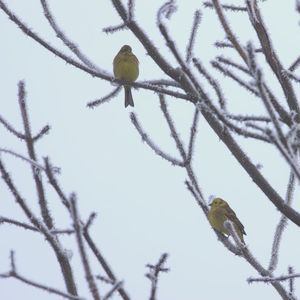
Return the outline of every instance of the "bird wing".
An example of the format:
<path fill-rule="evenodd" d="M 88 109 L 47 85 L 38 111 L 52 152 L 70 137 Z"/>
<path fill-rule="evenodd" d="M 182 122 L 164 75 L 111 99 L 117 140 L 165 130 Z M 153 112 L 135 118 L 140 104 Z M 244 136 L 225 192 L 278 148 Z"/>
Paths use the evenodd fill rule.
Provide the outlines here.
<path fill-rule="evenodd" d="M 237 217 L 235 213 L 230 207 L 229 204 L 225 211 L 225 214 L 228 219 L 228 220 L 232 221 L 236 226 L 237 224 L 237 226 L 241 233 L 244 233 L 242 234 L 246 235 L 246 233 L 244 229 L 244 226 L 243 225 Z"/>

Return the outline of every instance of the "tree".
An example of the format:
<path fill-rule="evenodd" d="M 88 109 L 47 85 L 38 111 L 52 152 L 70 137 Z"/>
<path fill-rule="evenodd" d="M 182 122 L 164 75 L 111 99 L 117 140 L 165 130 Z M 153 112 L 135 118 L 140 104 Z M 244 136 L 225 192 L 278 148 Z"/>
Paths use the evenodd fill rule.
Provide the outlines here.
<path fill-rule="evenodd" d="M 217 137 L 221 140 L 253 182 L 269 202 L 282 214 L 274 235 L 271 259 L 268 267 L 263 267 L 250 251 L 249 247 L 215 232 L 217 237 L 230 252 L 241 257 L 259 273 L 261 278 L 248 278 L 249 282 L 258 281 L 269 282 L 282 299 L 295 299 L 294 290 L 294 281 L 299 275 L 289 266 L 287 275 L 279 276 L 274 273 L 278 263 L 280 242 L 287 220 L 296 225 L 300 226 L 300 214 L 291 205 L 295 183 L 300 179 L 298 162 L 299 132 L 299 107 L 295 85 L 300 82 L 296 72 L 300 59 L 296 57 L 289 67 L 284 67 L 282 61 L 275 48 L 261 12 L 262 3 L 252 0 L 245 1 L 243 6 L 223 5 L 217 0 L 204 2 L 205 14 L 196 9 L 188 43 L 182 56 L 183 47 L 176 42 L 170 25 L 175 17 L 176 6 L 174 1 L 168 1 L 160 7 L 157 13 L 157 27 L 172 57 L 167 59 L 146 32 L 142 23 L 138 22 L 134 1 L 128 1 L 127 5 L 117 0 L 111 0 L 112 5 L 122 20 L 121 25 L 106 27 L 103 31 L 112 35 L 122 29 L 128 29 L 139 41 L 158 68 L 163 72 L 165 78 L 134 82 L 132 86 L 140 90 L 152 91 L 158 96 L 162 113 L 179 154 L 179 158 L 157 145 L 154 138 L 146 132 L 136 112 L 130 112 L 130 120 L 142 139 L 155 153 L 176 167 L 184 169 L 186 176 L 185 185 L 206 217 L 208 209 L 208 201 L 203 192 L 203 187 L 198 177 L 194 164 L 201 151 L 195 149 L 198 124 L 201 115 Z M 24 130 L 23 134 L 1 116 L 0 121 L 9 132 L 25 142 L 28 152 L 26 156 L 5 148 L 0 150 L 27 161 L 31 165 L 42 221 L 29 207 L 22 194 L 18 189 L 2 160 L 0 166 L 4 182 L 31 224 L 10 218 L 2 217 L 2 223 L 7 223 L 42 233 L 54 251 L 62 272 L 67 292 L 46 288 L 70 299 L 79 299 L 71 263 L 60 242 L 60 234 L 67 233 L 75 236 L 86 280 L 93 299 L 105 299 L 118 292 L 123 299 L 130 299 L 123 285 L 118 281 L 89 234 L 88 230 L 94 218 L 92 213 L 86 222 L 79 215 L 75 193 L 67 196 L 57 178 L 56 169 L 47 157 L 41 162 L 37 157 L 35 145 L 50 129 L 47 125 L 35 135 L 31 131 L 28 111 L 25 104 L 25 84 L 20 80 L 18 97 Z M 90 101 L 86 106 L 94 108 L 118 96 L 124 82 L 114 79 L 112 75 L 92 62 L 62 30 L 56 21 L 46 1 L 41 0 L 44 16 L 57 36 L 72 53 L 72 57 L 52 45 L 23 22 L 4 2 L 0 0 L 0 8 L 26 35 L 70 65 L 94 77 L 117 85 L 109 93 L 94 101 Z M 285 195 L 277 191 L 276 186 L 266 176 L 260 166 L 253 162 L 248 151 L 243 150 L 244 137 L 249 139 L 255 146 L 275 149 L 289 170 L 289 178 Z M 197 33 L 203 16 L 212 8 L 226 36 L 226 40 L 215 44 L 219 52 L 224 53 L 229 49 L 230 54 L 218 55 L 212 60 L 209 69 L 199 57 L 197 45 Z M 223 81 L 220 85 L 215 69 L 236 83 L 235 89 L 243 89 L 249 99 L 255 98 L 260 107 L 259 113 L 249 112 L 239 109 L 238 113 L 232 113 L 233 98 Z M 49 206 L 49 200 L 45 195 L 44 179 L 47 179 L 69 213 L 74 227 L 61 230 L 56 227 Z M 179 102 L 185 99 L 194 110 L 191 122 L 188 143 L 180 136 L 177 124 L 169 108 L 175 100 Z M 107 293 L 99 292 L 89 256 L 86 251 L 87 246 L 91 250 L 113 285 Z M 242 14 L 242 18 L 256 34 L 256 39 L 253 43 L 246 36 L 246 42 L 241 42 L 233 27 L 228 21 L 235 12 Z M 169 270 L 164 266 L 167 255 L 163 253 L 157 265 L 149 265 L 150 271 L 147 276 L 151 281 L 152 286 L 150 299 L 156 299 L 157 278 L 160 272 Z M 11 267 L 9 273 L 2 273 L 2 277 L 14 277 L 24 282 L 23 276 L 17 271 L 13 251 L 10 257 Z M 246 198 L 247 191 L 236 191 L 236 198 Z M 272 85 L 267 79 L 272 76 Z M 273 172 L 279 172 L 274 166 Z"/>

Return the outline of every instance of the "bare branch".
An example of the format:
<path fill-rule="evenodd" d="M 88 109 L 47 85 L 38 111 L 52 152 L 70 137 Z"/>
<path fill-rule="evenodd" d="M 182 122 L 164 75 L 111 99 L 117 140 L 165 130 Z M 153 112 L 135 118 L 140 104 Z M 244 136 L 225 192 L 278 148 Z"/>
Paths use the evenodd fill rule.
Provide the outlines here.
<path fill-rule="evenodd" d="M 205 202 L 195 189 L 190 181 L 186 180 L 185 179 L 185 184 L 187 188 L 187 189 L 192 195 L 196 201 L 199 206 L 200 206 L 206 216 L 208 212 L 208 208 Z"/>
<path fill-rule="evenodd" d="M 289 280 L 289 295 L 292 296 L 290 297 L 295 299 L 297 297 L 294 297 L 294 281 L 295 277 L 291 277 Z M 294 274 L 294 272 L 293 267 L 289 266 L 288 268 L 288 272 L 289 276 L 295 275 Z"/>
<path fill-rule="evenodd" d="M 247 8 L 246 7 L 231 5 L 222 5 L 222 8 L 225 10 L 227 10 L 235 12 L 247 12 Z M 214 8 L 214 4 L 213 3 L 209 1 L 206 1 L 203 3 L 204 7 L 209 8 Z"/>
<path fill-rule="evenodd" d="M 37 135 L 33 137 L 33 142 L 35 142 L 42 138 L 44 135 L 48 134 L 51 128 L 49 125 L 46 125 L 46 127 L 45 125 Z"/>
<path fill-rule="evenodd" d="M 232 61 L 231 59 L 222 57 L 223 56 L 220 56 L 216 57 L 217 61 L 226 65 L 229 66 L 233 67 L 241 71 L 246 74 L 251 76 L 251 72 L 250 72 L 248 67 L 245 67 L 239 64 Z"/>
<path fill-rule="evenodd" d="M 263 268 L 263 267 L 255 258 L 251 253 L 248 248 L 245 244 L 243 244 L 238 235 L 232 222 L 228 220 L 224 221 L 224 226 L 229 230 L 230 234 L 234 239 L 238 247 L 241 251 L 243 256 L 246 260 L 251 265 L 256 269 L 258 273 L 265 277 L 268 276 L 268 277 L 272 277 L 272 273 L 267 270 Z M 281 296 L 283 300 L 291 300 L 287 292 L 284 288 L 279 282 L 275 281 L 276 282 L 271 282 L 271 283 Z"/>
<path fill-rule="evenodd" d="M 284 275 L 277 277 L 267 277 L 257 278 L 253 278 L 251 277 L 247 279 L 248 284 L 249 283 L 258 282 L 277 282 L 289 280 L 292 278 L 298 278 L 300 277 L 300 273 L 298 274 Z"/>
<path fill-rule="evenodd" d="M 256 121 L 270 123 L 271 121 L 271 119 L 267 117 L 261 116 L 257 116 L 243 115 L 239 115 L 227 114 L 228 118 L 241 122 L 250 121 Z"/>
<path fill-rule="evenodd" d="M 278 224 L 275 231 L 273 243 L 272 248 L 271 257 L 269 265 L 268 270 L 272 272 L 276 269 L 278 263 L 278 259 L 280 243 L 282 239 L 283 232 L 287 224 L 288 218 L 284 215 L 282 215 Z M 295 177 L 293 172 L 291 172 L 287 188 L 286 197 L 286 205 L 290 206 L 292 201 L 294 189 L 295 187 Z"/>
<path fill-rule="evenodd" d="M 6 129 L 10 132 L 17 137 L 21 139 L 25 139 L 25 138 L 24 134 L 23 134 L 19 132 L 11 125 L 0 115 L 0 123 L 3 124 Z"/>
<path fill-rule="evenodd" d="M 9 154 L 18 158 L 19 158 L 24 161 L 28 163 L 38 172 L 40 170 L 45 171 L 45 168 L 41 165 L 35 161 L 24 156 L 20 154 L 8 149 L 0 148 L 0 152 Z"/>
<path fill-rule="evenodd" d="M 49 8 L 48 4 L 46 0 L 40 0 L 41 4 L 42 5 L 45 17 L 56 34 L 57 37 L 75 54 L 80 61 L 82 61 L 85 65 L 94 70 L 99 70 L 101 73 L 101 70 L 89 59 L 84 55 L 76 44 L 70 40 L 59 26 L 55 20 L 55 19 Z"/>
<path fill-rule="evenodd" d="M 113 26 L 109 26 L 102 29 L 102 31 L 106 33 L 106 34 L 110 33 L 110 34 L 123 30 L 127 30 L 128 28 L 127 29 L 127 24 L 125 23 L 121 23 L 123 24 Z"/>
<path fill-rule="evenodd" d="M 170 129 L 171 135 L 175 142 L 177 148 L 184 162 L 185 161 L 186 163 L 187 159 L 187 155 L 185 149 L 184 151 L 184 146 L 175 128 L 175 126 L 172 118 L 168 111 L 166 103 L 163 95 L 160 95 L 160 107 L 162 111 Z"/>
<path fill-rule="evenodd" d="M 129 22 L 133 19 L 134 15 L 134 7 L 135 5 L 134 0 L 128 0 L 128 22 Z"/>
<path fill-rule="evenodd" d="M 80 221 L 80 219 L 77 208 L 76 198 L 75 194 L 72 194 L 70 199 L 71 211 L 71 216 L 73 220 L 74 224 L 73 224 L 76 236 L 77 243 L 79 251 L 81 258 L 82 264 L 84 268 L 85 273 L 85 277 L 89 287 L 89 289 L 94 300 L 100 300 L 100 297 L 96 283 L 94 279 L 86 252 L 83 241 L 83 234 L 82 225 Z"/>
<path fill-rule="evenodd" d="M 14 255 L 14 251 L 11 251 L 10 254 L 11 266 L 11 270 L 8 272 L 0 274 L 0 278 L 14 278 L 26 284 L 45 291 L 51 294 L 57 295 L 67 299 L 74 300 L 85 300 L 84 298 L 63 292 L 57 289 L 38 283 L 23 276 L 18 273 L 16 269 L 16 265 Z"/>
<path fill-rule="evenodd" d="M 277 78 L 279 82 L 286 97 L 290 109 L 294 111 L 299 115 L 299 105 L 292 85 L 288 77 L 283 74 L 284 69 L 273 47 L 262 18 L 257 4 L 257 0 L 246 0 L 247 8 L 249 17 L 252 24 L 256 32 L 261 44 L 264 54 L 269 65 L 273 71 Z"/>
<path fill-rule="evenodd" d="M 26 105 L 26 99 L 25 82 L 21 80 L 18 85 L 19 90 L 18 97 L 19 105 L 21 113 L 24 129 L 25 134 L 25 138 L 28 154 L 31 160 L 37 162 L 37 157 L 35 152 L 34 145 L 29 118 Z M 49 229 L 53 229 L 53 221 L 48 205 L 45 195 L 42 179 L 40 175 L 34 167 L 32 167 L 32 172 L 36 187 L 38 198 L 38 200 L 42 216 L 45 223 Z"/>
<path fill-rule="evenodd" d="M 131 113 L 130 116 L 132 122 L 134 126 L 140 135 L 143 141 L 158 155 L 164 159 L 170 162 L 172 163 L 170 164 L 177 166 L 184 167 L 184 162 L 172 157 L 168 154 L 163 151 L 150 139 L 141 126 L 139 122 L 135 113 Z"/>
<path fill-rule="evenodd" d="M 116 96 L 118 95 L 122 88 L 122 86 L 117 86 L 114 90 L 107 95 L 96 100 L 92 101 L 88 103 L 87 102 L 87 107 L 92 108 L 96 108 L 94 107 L 110 101 L 111 100 Z"/>
<path fill-rule="evenodd" d="M 157 299 L 156 296 L 158 285 L 158 280 L 160 273 L 169 271 L 169 268 L 164 267 L 164 265 L 168 257 L 168 255 L 169 254 L 165 253 L 163 254 L 162 254 L 157 264 L 155 265 L 147 264 L 147 266 L 149 269 L 149 274 L 148 272 L 145 276 L 151 281 L 151 291 L 150 295 L 149 300 L 155 300 Z"/>
<path fill-rule="evenodd" d="M 290 71 L 295 71 L 298 66 L 299 66 L 300 62 L 300 55 L 291 65 L 288 69 Z"/>
<path fill-rule="evenodd" d="M 224 68 L 222 65 L 215 61 L 213 61 L 212 60 L 211 65 L 222 73 L 226 76 L 231 78 L 232 79 L 247 90 L 254 94 L 255 96 L 259 97 L 259 95 L 258 91 L 249 84 L 244 81 L 227 68 Z"/>
<path fill-rule="evenodd" d="M 220 48 L 230 48 L 235 49 L 235 47 L 230 43 L 228 42 L 224 42 L 218 41 L 214 43 L 215 47 Z M 261 53 L 262 51 L 262 49 L 260 48 L 253 50 L 258 53 Z"/>
<path fill-rule="evenodd" d="M 223 12 L 223 9 L 220 3 L 219 4 L 219 0 L 212 0 L 212 2 L 218 16 L 220 22 L 227 36 L 227 37 L 239 54 L 244 61 L 245 62 L 247 61 L 247 57 L 245 52 L 243 48 L 240 43 L 239 43 L 237 38 L 234 34 L 230 27 L 228 22 Z"/>
<path fill-rule="evenodd" d="M 0 216 L 0 225 L 3 224 L 9 224 L 14 225 L 21 228 L 25 228 L 24 229 L 36 232 L 40 232 L 37 228 L 28 224 L 15 220 L 9 218 L 3 217 Z M 54 229 L 49 231 L 52 234 L 73 234 L 74 232 L 74 230 L 70 229 Z"/>
<path fill-rule="evenodd" d="M 103 300 L 107 300 L 109 299 L 122 287 L 123 283 L 121 280 L 120 282 L 116 282 L 111 289 L 111 290 L 106 293 L 106 295 L 104 295 Z"/>
<path fill-rule="evenodd" d="M 44 234 L 46 240 L 48 241 L 55 253 L 63 274 L 66 286 L 69 293 L 77 297 L 77 288 L 74 281 L 72 269 L 68 259 L 57 238 L 53 235 L 51 233 L 48 229 L 33 213 L 15 186 L 1 159 L 0 160 L 0 170 L 3 179 L 5 183 L 14 197 L 16 202 L 22 209 L 28 219 L 38 230 Z"/>
<path fill-rule="evenodd" d="M 214 89 L 219 101 L 220 108 L 225 110 L 226 108 L 226 100 L 224 95 L 218 82 L 210 76 L 210 75 L 198 59 L 194 58 L 193 60 L 194 64 L 199 72 L 201 74 L 206 78 L 209 83 L 213 88 Z"/>
<path fill-rule="evenodd" d="M 193 154 L 194 146 L 197 133 L 197 128 L 199 117 L 199 113 L 200 113 L 198 109 L 196 108 L 195 108 L 193 120 L 192 125 L 190 131 L 190 138 L 188 148 L 187 161 L 190 162 L 192 158 Z"/>
<path fill-rule="evenodd" d="M 186 63 L 188 63 L 190 62 L 193 55 L 193 49 L 197 32 L 199 25 L 201 21 L 201 12 L 200 10 L 196 10 L 194 14 L 194 20 L 190 36 L 186 51 Z"/>
<path fill-rule="evenodd" d="M 299 165 L 293 154 L 291 154 L 287 152 L 285 147 L 282 143 L 277 137 L 271 130 L 267 130 L 266 132 L 270 139 L 277 148 L 281 154 L 282 154 L 286 161 L 294 172 L 294 173 L 298 180 L 300 180 L 300 174 Z"/>

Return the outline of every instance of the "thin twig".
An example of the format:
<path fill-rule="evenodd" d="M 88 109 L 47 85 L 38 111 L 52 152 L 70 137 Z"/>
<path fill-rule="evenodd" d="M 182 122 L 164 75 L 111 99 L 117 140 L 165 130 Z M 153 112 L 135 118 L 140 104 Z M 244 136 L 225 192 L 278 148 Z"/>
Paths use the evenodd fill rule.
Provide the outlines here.
<path fill-rule="evenodd" d="M 92 108 L 96 108 L 94 107 L 110 101 L 111 100 L 121 91 L 122 87 L 123 86 L 117 86 L 114 90 L 107 95 L 98 99 L 87 103 L 87 107 Z"/>
<path fill-rule="evenodd" d="M 251 72 L 248 70 L 250 69 L 239 64 L 232 61 L 231 59 L 220 56 L 219 56 L 215 58 L 217 59 L 217 61 L 227 65 L 228 66 L 234 67 L 235 68 L 241 71 L 246 74 L 251 76 Z"/>
<path fill-rule="evenodd" d="M 223 4 L 222 7 L 225 9 L 223 10 L 227 10 L 235 12 L 247 12 L 247 8 L 246 7 L 231 5 L 227 5 Z M 214 8 L 214 7 L 213 3 L 209 1 L 206 1 L 203 3 L 204 7 L 210 8 Z"/>
<path fill-rule="evenodd" d="M 157 264 L 155 265 L 147 264 L 147 266 L 149 269 L 149 271 L 145 276 L 150 279 L 151 283 L 151 291 L 150 295 L 149 300 L 155 300 L 157 299 L 156 295 L 158 286 L 158 281 L 160 273 L 169 271 L 169 268 L 164 267 L 164 263 L 165 264 L 169 254 L 165 253 L 163 254 L 162 254 Z"/>
<path fill-rule="evenodd" d="M 46 240 L 48 241 L 55 253 L 63 274 L 66 286 L 69 293 L 77 297 L 77 288 L 74 281 L 72 269 L 67 256 L 66 255 L 59 242 L 55 236 L 51 234 L 47 227 L 34 215 L 32 211 L 27 204 L 25 200 L 20 194 L 12 180 L 3 163 L 0 157 L 0 170 L 3 179 L 10 191 L 14 197 L 16 202 L 22 209 L 28 219 L 38 230 L 44 234 Z"/>
<path fill-rule="evenodd" d="M 107 300 L 109 299 L 122 287 L 123 283 L 122 281 L 118 281 L 120 282 L 116 282 L 113 286 L 104 296 L 102 300 Z"/>
<path fill-rule="evenodd" d="M 289 293 L 292 299 L 294 296 L 294 281 L 295 277 L 291 277 L 289 280 Z M 294 274 L 294 272 L 293 267 L 289 266 L 288 268 L 288 272 L 289 276 L 295 275 Z"/>
<path fill-rule="evenodd" d="M 3 217 L 0 216 L 0 224 L 9 224 L 17 226 L 17 227 L 24 228 L 24 229 L 36 232 L 41 232 L 37 228 L 28 224 L 15 220 L 9 218 Z M 70 229 L 54 229 L 49 232 L 52 234 L 73 234 L 74 232 L 74 230 Z"/>
<path fill-rule="evenodd" d="M 111 268 L 98 248 L 90 235 L 88 230 L 96 216 L 96 214 L 92 213 L 89 218 L 86 224 L 83 228 L 83 235 L 88 245 L 98 261 L 105 271 L 106 273 L 113 282 L 117 282 L 117 279 L 113 272 Z M 55 177 L 55 175 L 53 174 L 49 158 L 45 158 L 46 171 L 47 177 L 48 175 L 49 182 L 54 189 L 61 200 L 64 206 L 70 211 L 70 205 L 69 200 L 63 191 Z M 121 287 L 118 291 L 123 300 L 130 300 L 130 298 L 125 290 Z"/>
<path fill-rule="evenodd" d="M 298 278 L 300 277 L 300 273 L 298 274 L 284 275 L 276 277 L 267 277 L 257 278 L 253 278 L 251 277 L 247 279 L 248 284 L 249 283 L 258 282 L 277 282 L 289 280 L 292 278 Z"/>
<path fill-rule="evenodd" d="M 43 127 L 38 134 L 37 134 L 33 137 L 33 141 L 35 142 L 42 138 L 44 135 L 48 134 L 51 128 L 49 125 L 47 125 Z"/>
<path fill-rule="evenodd" d="M 259 39 L 266 59 L 270 67 L 273 71 L 277 78 L 281 86 L 286 98 L 288 104 L 291 110 L 295 111 L 299 115 L 300 111 L 298 102 L 292 85 L 288 77 L 284 75 L 284 69 L 277 55 L 273 46 L 269 35 L 267 31 L 261 15 L 259 8 L 257 4 L 257 0 L 246 0 L 247 8 L 249 17 L 253 27 L 256 31 L 257 35 Z"/>
<path fill-rule="evenodd" d="M 201 74 L 206 78 L 209 83 L 213 88 L 214 89 L 219 101 L 220 108 L 225 110 L 226 108 L 226 100 L 224 95 L 219 84 L 208 72 L 200 61 L 199 59 L 194 58 L 193 60 L 194 64 L 199 72 Z"/>
<path fill-rule="evenodd" d="M 256 269 L 258 273 L 265 277 L 272 277 L 272 274 L 261 265 L 252 254 L 248 248 L 240 239 L 235 229 L 235 227 L 231 221 L 227 220 L 224 222 L 224 226 L 226 226 L 227 230 L 229 230 L 230 234 L 234 239 L 238 247 L 242 253 L 242 255 L 246 260 L 251 265 Z M 273 282 L 271 282 L 271 283 L 281 296 L 283 300 L 291 300 L 287 292 L 283 286 L 277 281 Z"/>
<path fill-rule="evenodd" d="M 284 215 L 282 215 L 278 224 L 275 231 L 274 238 L 272 246 L 271 258 L 269 264 L 268 271 L 273 272 L 276 268 L 278 263 L 278 259 L 280 243 L 281 242 L 283 233 L 285 228 L 287 224 L 288 218 Z M 293 172 L 291 172 L 287 188 L 286 195 L 286 205 L 291 205 L 294 190 L 295 186 L 295 177 Z"/>
<path fill-rule="evenodd" d="M 46 171 L 46 169 L 41 165 L 35 161 L 24 156 L 11 150 L 3 148 L 0 148 L 0 152 L 9 154 L 18 158 L 19 158 L 24 161 L 30 164 L 35 170 L 39 170 Z"/>
<path fill-rule="evenodd" d="M 190 131 L 190 138 L 188 148 L 187 161 L 190 162 L 192 158 L 193 154 L 193 153 L 195 142 L 196 137 L 197 133 L 197 127 L 199 119 L 199 113 L 200 113 L 198 109 L 196 108 L 195 108 L 193 120 L 192 125 Z"/>
<path fill-rule="evenodd" d="M 40 0 L 41 4 L 42 5 L 45 17 L 48 21 L 51 27 L 54 31 L 55 32 L 57 37 L 70 49 L 85 65 L 94 70 L 98 70 L 101 71 L 87 56 L 82 53 L 82 52 L 76 44 L 70 40 L 59 26 L 49 8 L 49 6 L 46 0 Z"/>
<path fill-rule="evenodd" d="M 35 151 L 34 145 L 28 113 L 26 103 L 26 99 L 25 82 L 21 80 L 18 85 L 19 91 L 18 96 L 18 100 L 22 118 L 24 129 L 25 134 L 25 138 L 28 154 L 31 160 L 37 162 L 37 157 Z M 44 187 L 40 173 L 38 172 L 36 168 L 32 167 L 32 173 L 36 187 L 38 197 L 38 201 L 42 216 L 45 223 L 49 229 L 53 229 L 53 221 L 48 205 L 45 195 Z"/>
<path fill-rule="evenodd" d="M 141 126 L 139 122 L 135 113 L 131 113 L 130 116 L 132 122 L 137 131 L 140 135 L 143 141 L 158 155 L 164 159 L 168 161 L 173 165 L 177 166 L 184 167 L 184 162 L 181 161 L 176 158 L 173 157 L 161 150 L 149 137 L 145 132 Z"/>
<path fill-rule="evenodd" d="M 2 123 L 7 130 L 17 137 L 21 139 L 25 139 L 25 138 L 24 134 L 23 134 L 19 132 L 11 125 L 0 115 L 0 123 Z"/>
<path fill-rule="evenodd" d="M 198 28 L 201 21 L 201 12 L 200 10 L 196 10 L 194 14 L 194 19 L 192 28 L 189 40 L 187 47 L 186 54 L 186 63 L 188 63 L 190 62 L 193 55 L 193 49 Z"/>
<path fill-rule="evenodd" d="M 214 43 L 215 47 L 220 48 L 228 48 L 235 49 L 235 48 L 231 43 L 227 42 L 226 42 L 217 41 Z M 262 49 L 260 48 L 253 50 L 257 53 L 261 53 L 262 51 Z"/>
<path fill-rule="evenodd" d="M 235 120 L 239 122 L 245 122 L 250 121 L 271 123 L 271 119 L 267 117 L 262 116 L 258 116 L 242 115 L 238 115 L 228 114 L 227 112 L 227 117 L 231 119 Z"/>
<path fill-rule="evenodd" d="M 212 0 L 212 2 L 218 16 L 220 22 L 227 36 L 227 37 L 237 51 L 244 61 L 245 62 L 247 61 L 247 57 L 245 52 L 243 48 L 239 42 L 237 38 L 234 34 L 227 20 L 223 11 L 223 7 L 222 6 L 219 2 L 219 0 Z"/>
<path fill-rule="evenodd" d="M 83 234 L 82 225 L 80 221 L 80 219 L 77 208 L 76 198 L 75 194 L 72 194 L 70 199 L 71 211 L 71 216 L 73 220 L 73 224 L 75 232 L 78 247 L 81 258 L 82 264 L 84 268 L 85 273 L 85 277 L 89 287 L 90 292 L 94 300 L 100 300 L 100 296 L 99 293 L 90 265 L 83 241 Z"/>
<path fill-rule="evenodd" d="M 0 274 L 0 278 L 14 278 L 26 284 L 45 291 L 51 294 L 57 295 L 67 299 L 74 300 L 84 300 L 84 298 L 77 296 L 72 295 L 51 287 L 38 283 L 21 275 L 17 272 L 15 259 L 14 256 L 14 251 L 11 251 L 10 255 L 11 265 L 11 269 L 9 272 L 3 273 Z"/>
<path fill-rule="evenodd" d="M 244 81 L 238 76 L 236 75 L 231 71 L 227 68 L 224 68 L 221 64 L 216 61 L 212 61 L 211 64 L 211 65 L 219 71 L 226 76 L 231 78 L 232 79 L 247 90 L 254 94 L 255 96 L 259 97 L 259 94 L 257 90 L 250 85 Z"/>

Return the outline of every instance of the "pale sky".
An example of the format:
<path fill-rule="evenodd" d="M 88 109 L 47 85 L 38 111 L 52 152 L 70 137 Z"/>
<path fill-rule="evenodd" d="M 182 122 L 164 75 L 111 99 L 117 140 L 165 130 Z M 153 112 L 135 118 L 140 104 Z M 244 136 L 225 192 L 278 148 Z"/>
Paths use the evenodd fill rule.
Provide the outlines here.
<path fill-rule="evenodd" d="M 244 260 L 228 251 L 217 239 L 201 210 L 184 186 L 185 171 L 161 159 L 143 142 L 131 123 L 129 116 L 130 111 L 136 112 L 143 127 L 152 139 L 165 151 L 180 158 L 159 107 L 158 97 L 151 91 L 133 90 L 135 109 L 124 109 L 123 91 L 115 99 L 92 110 L 86 107 L 87 102 L 100 98 L 115 87 L 99 78 L 93 78 L 56 57 L 27 36 L 0 10 L 0 65 L 1 87 L 0 91 L 1 115 L 22 132 L 22 125 L 17 100 L 17 82 L 25 79 L 32 131 L 37 132 L 47 123 L 53 129 L 36 145 L 39 159 L 49 155 L 53 164 L 61 168 L 59 179 L 66 194 L 76 192 L 81 216 L 84 220 L 94 210 L 98 215 L 91 232 L 94 239 L 119 279 L 125 281 L 124 286 L 132 299 L 149 299 L 150 282 L 145 276 L 147 263 L 156 263 L 161 253 L 167 252 L 170 256 L 167 262 L 170 272 L 160 276 L 158 299 L 173 300 L 226 299 L 230 300 L 281 299 L 272 286 L 259 283 L 249 285 L 245 279 L 258 276 L 257 272 Z M 263 266 L 267 267 L 270 259 L 273 237 L 280 215 L 276 209 L 252 181 L 201 116 L 193 165 L 206 200 L 212 195 L 220 196 L 228 201 L 244 224 L 247 234 L 245 240 L 253 254 Z M 103 33 L 102 28 L 122 22 L 109 0 L 89 1 L 51 0 L 49 4 L 56 20 L 63 30 L 94 63 L 112 74 L 112 60 L 123 44 L 131 45 L 140 62 L 140 80 L 166 78 L 130 31 L 122 31 L 112 34 Z M 194 52 L 218 79 L 227 97 L 229 109 L 235 113 L 266 114 L 260 100 L 241 89 L 238 85 L 211 69 L 209 62 L 218 54 L 238 59 L 233 50 L 215 49 L 212 43 L 224 40 L 224 34 L 213 11 L 202 6 L 201 1 L 177 0 L 178 10 L 168 25 L 181 53 L 185 52 L 195 9 L 200 8 L 203 15 Z M 0 273 L 9 270 L 9 250 L 15 249 L 18 271 L 28 278 L 61 290 L 65 288 L 57 261 L 43 236 L 6 225 L 0 225 Z M 291 1 L 265 1 L 260 4 L 274 45 L 284 65 L 288 67 L 298 55 L 299 18 Z M 283 158 L 273 147 L 249 139 L 237 138 L 254 163 L 263 165 L 262 171 L 283 198 L 288 180 L 289 170 Z M 6 0 L 7 5 L 35 32 L 66 54 L 71 55 L 68 49 L 55 36 L 45 18 L 39 0 Z M 176 66 L 175 62 L 156 26 L 156 13 L 163 1 L 136 1 L 136 19 L 166 58 Z M 289 223 L 283 237 L 278 268 L 274 275 L 286 274 L 290 264 L 298 274 L 300 269 L 299 252 L 300 237 L 298 227 Z M 23 195 L 33 210 L 39 213 L 30 169 L 26 163 L 6 154 L 1 156 Z M 55 296 L 28 286 L 13 279 L 1 279 L 0 289 L 3 299 L 61 299 Z M 187 146 L 193 113 L 193 105 L 180 99 L 166 98 L 181 137 Z M 91 300 L 84 277 L 74 237 L 63 238 L 65 250 L 73 254 L 71 259 L 80 295 Z M 0 215 L 28 222 L 4 184 L 0 180 Z M 245 13 L 228 13 L 232 27 L 242 42 L 252 41 L 259 45 Z M 47 197 L 58 228 L 71 228 L 71 220 L 51 188 L 47 185 Z M 27 156 L 25 145 L 0 126 L 1 146 Z M 95 274 L 105 274 L 90 255 Z M 102 296 L 109 287 L 100 282 L 99 288 Z M 282 93 L 277 85 L 273 84 L 273 89 L 282 100 Z M 300 210 L 296 189 L 294 207 Z M 230 3 L 243 5 L 243 1 L 234 0 Z M 276 82 L 270 75 L 267 82 Z M 260 58 L 260 62 L 265 65 L 264 59 Z M 113 299 L 120 299 L 117 293 Z"/>

